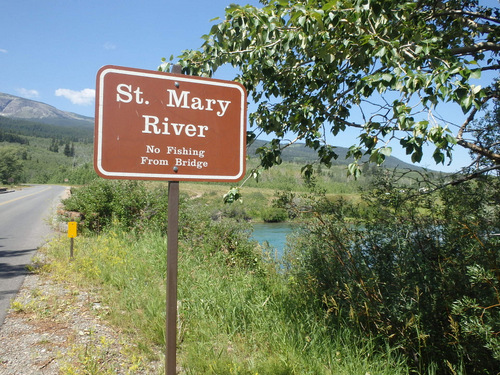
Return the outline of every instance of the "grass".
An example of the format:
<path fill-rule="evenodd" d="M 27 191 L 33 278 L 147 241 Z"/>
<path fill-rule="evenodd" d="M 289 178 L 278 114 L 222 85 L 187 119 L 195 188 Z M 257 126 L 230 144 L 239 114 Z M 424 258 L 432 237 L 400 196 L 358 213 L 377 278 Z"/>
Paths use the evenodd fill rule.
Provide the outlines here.
<path fill-rule="evenodd" d="M 242 187 L 242 200 L 229 205 L 224 205 L 222 197 L 229 191 L 229 185 L 225 184 L 201 183 L 183 182 L 179 185 L 181 193 L 187 195 L 193 203 L 210 210 L 214 214 L 221 212 L 230 217 L 237 217 L 240 215 L 250 219 L 254 222 L 262 222 L 265 211 L 271 207 L 278 191 L 281 192 L 285 189 L 276 189 L 269 187 L 264 183 L 258 187 L 248 186 Z M 361 197 L 359 192 L 352 192 L 350 193 L 329 193 L 325 196 L 331 200 L 342 199 L 354 203 L 361 203 Z M 307 201 L 307 196 L 311 194 L 305 191 L 292 189 L 298 200 Z"/>
<path fill-rule="evenodd" d="M 228 253 L 207 251 L 210 246 L 203 242 L 181 241 L 179 255 L 178 322 L 178 362 L 183 374 L 301 374 L 406 374 L 407 370 L 389 348 L 374 348 L 370 340 L 360 339 L 350 331 L 340 328 L 334 331 L 327 329 L 327 320 L 335 319 L 295 293 L 293 281 L 278 273 L 274 264 L 259 260 L 251 266 L 228 263 Z M 166 240 L 161 234 L 150 233 L 140 236 L 112 230 L 99 236 L 78 237 L 75 242 L 75 259 L 68 264 L 67 238 L 52 241 L 47 251 L 51 261 L 50 271 L 58 277 L 91 288 L 101 288 L 106 305 L 113 306 L 106 317 L 121 329 L 134 334 L 144 353 L 154 354 L 165 343 L 165 300 Z"/>
<path fill-rule="evenodd" d="M 68 157 L 63 154 L 63 150 L 64 146 L 60 147 L 59 152 L 53 152 L 48 150 L 52 140 L 48 138 L 33 137 L 25 136 L 29 141 L 29 145 L 21 145 L 13 143 L 0 142 L 0 147 L 8 146 L 16 149 L 23 166 L 22 175 L 22 182 L 35 183 L 65 183 L 80 184 L 88 180 L 97 176 L 90 164 L 92 160 L 93 153 L 91 144 L 79 142 L 74 142 L 75 152 L 75 157 Z"/>

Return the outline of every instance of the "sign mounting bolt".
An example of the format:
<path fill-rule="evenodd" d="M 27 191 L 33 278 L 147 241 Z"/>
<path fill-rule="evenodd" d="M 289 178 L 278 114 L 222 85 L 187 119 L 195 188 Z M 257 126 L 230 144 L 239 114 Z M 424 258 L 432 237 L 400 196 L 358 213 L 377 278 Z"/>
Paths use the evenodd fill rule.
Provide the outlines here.
<path fill-rule="evenodd" d="M 178 171 L 178 167 L 176 166 L 174 166 L 173 170 L 176 174 Z"/>
<path fill-rule="evenodd" d="M 176 88 L 179 88 L 180 86 L 179 82 L 175 82 L 175 84 L 174 84 Z"/>

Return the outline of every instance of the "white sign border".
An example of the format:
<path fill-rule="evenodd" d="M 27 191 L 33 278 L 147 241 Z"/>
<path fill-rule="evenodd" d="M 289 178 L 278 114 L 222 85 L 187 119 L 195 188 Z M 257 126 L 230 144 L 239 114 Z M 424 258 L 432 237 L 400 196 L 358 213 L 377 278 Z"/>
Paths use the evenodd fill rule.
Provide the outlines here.
<path fill-rule="evenodd" d="M 98 78 L 98 88 L 99 96 L 96 105 L 97 115 L 96 122 L 97 130 L 96 135 L 97 149 L 96 166 L 101 174 L 106 177 L 119 179 L 120 178 L 148 179 L 177 181 L 181 180 L 206 181 L 237 181 L 241 179 L 245 173 L 244 163 L 245 159 L 246 139 L 245 119 L 246 97 L 246 93 L 240 85 L 228 81 L 194 78 L 188 76 L 176 75 L 152 71 L 150 72 L 117 67 L 115 66 L 104 66 L 100 71 Z M 239 164 L 239 170 L 237 174 L 232 176 L 222 175 L 191 175 L 147 173 L 113 172 L 105 170 L 102 164 L 102 152 L 103 142 L 102 138 L 104 99 L 104 79 L 106 75 L 112 73 L 123 74 L 148 78 L 163 79 L 173 81 L 187 82 L 212 86 L 235 88 L 241 93 L 240 130 L 240 142 L 239 149 L 240 153 Z"/>

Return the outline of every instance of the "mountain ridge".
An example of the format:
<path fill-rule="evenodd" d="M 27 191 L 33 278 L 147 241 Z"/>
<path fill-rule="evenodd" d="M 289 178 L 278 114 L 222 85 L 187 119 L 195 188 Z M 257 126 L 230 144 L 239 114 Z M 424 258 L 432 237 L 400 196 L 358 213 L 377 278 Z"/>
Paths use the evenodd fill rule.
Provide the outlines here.
<path fill-rule="evenodd" d="M 94 118 L 88 117 L 71 112 L 63 111 L 45 103 L 4 93 L 0 93 L 0 116 L 11 118 L 35 121 L 55 125 L 63 125 L 61 124 L 76 126 L 94 126 Z"/>
<path fill-rule="evenodd" d="M 318 160 L 318 156 L 314 150 L 306 146 L 305 143 L 296 143 L 283 150 L 281 156 L 283 161 L 298 163 L 310 163 Z M 382 166 L 382 167 L 391 169 L 396 168 L 415 170 L 423 170 L 424 168 L 403 161 L 393 156 L 387 156 Z M 335 152 L 338 156 L 337 159 L 332 160 L 332 165 L 347 165 L 355 160 L 351 157 L 347 157 L 349 149 L 345 147 L 337 146 L 333 146 Z M 252 156 L 256 155 L 256 150 L 260 147 L 266 146 L 266 145 L 271 142 L 257 139 L 248 148 L 248 154 Z M 361 162 L 368 162 L 369 156 L 365 155 L 361 158 Z"/>
<path fill-rule="evenodd" d="M 64 126 L 64 133 L 67 137 L 71 128 L 79 128 L 79 130 L 87 132 L 94 128 L 94 120 L 93 118 L 80 115 L 70 112 L 63 111 L 44 103 L 3 93 L 0 93 L 0 116 L 15 120 L 21 120 L 37 122 L 34 124 L 24 124 L 24 127 L 14 123 L 9 124 L 5 123 L 0 127 L 12 132 L 17 130 L 23 135 L 28 135 L 37 124 L 36 123 L 43 123 L 52 126 Z M 315 151 L 302 144 L 295 144 L 285 149 L 282 154 L 282 160 L 299 163 L 310 163 L 316 161 L 318 157 Z M 423 169 L 421 167 L 407 163 L 393 156 L 388 156 L 384 162 L 383 167 L 388 168 L 401 168 L 417 170 Z M 346 157 L 348 149 L 340 146 L 335 146 L 335 151 L 338 155 L 337 160 L 332 161 L 332 165 L 346 165 L 354 160 Z M 248 153 L 250 157 L 256 157 L 256 149 L 265 145 L 269 141 L 257 140 L 248 147 Z M 91 133 L 88 134 L 78 134 L 80 138 L 91 138 Z M 361 161 L 364 162 L 368 160 L 368 156 L 364 156 Z"/>

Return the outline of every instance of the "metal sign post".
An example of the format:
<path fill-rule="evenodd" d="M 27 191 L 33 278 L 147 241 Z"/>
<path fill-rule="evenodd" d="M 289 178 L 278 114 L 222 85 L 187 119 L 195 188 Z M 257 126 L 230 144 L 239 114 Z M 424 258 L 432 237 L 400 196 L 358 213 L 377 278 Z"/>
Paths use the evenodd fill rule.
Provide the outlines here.
<path fill-rule="evenodd" d="M 167 271 L 166 294 L 167 298 L 166 305 L 166 340 L 165 363 L 165 375 L 176 375 L 176 355 L 177 321 L 177 292 L 178 270 L 178 234 L 179 200 L 179 181 L 170 181 L 168 187 L 168 213 L 167 236 Z M 181 73 L 181 67 L 178 65 L 173 65 L 172 73 Z"/>
<path fill-rule="evenodd" d="M 170 181 L 168 187 L 168 216 L 167 239 L 167 282 L 166 286 L 167 290 L 166 321 L 166 344 L 165 375 L 176 375 L 176 347 L 177 325 L 177 285 L 178 263 L 178 224 L 179 202 L 179 181 Z"/>
<path fill-rule="evenodd" d="M 167 73 L 114 66 L 105 66 L 99 70 L 96 81 L 96 109 L 94 155 L 94 168 L 101 177 L 112 179 L 168 180 L 167 279 L 165 375 L 176 375 L 177 300 L 178 245 L 179 181 L 234 182 L 241 180 L 245 173 L 247 94 L 241 83 L 183 75 L 180 66 L 174 65 L 171 73 Z"/>

